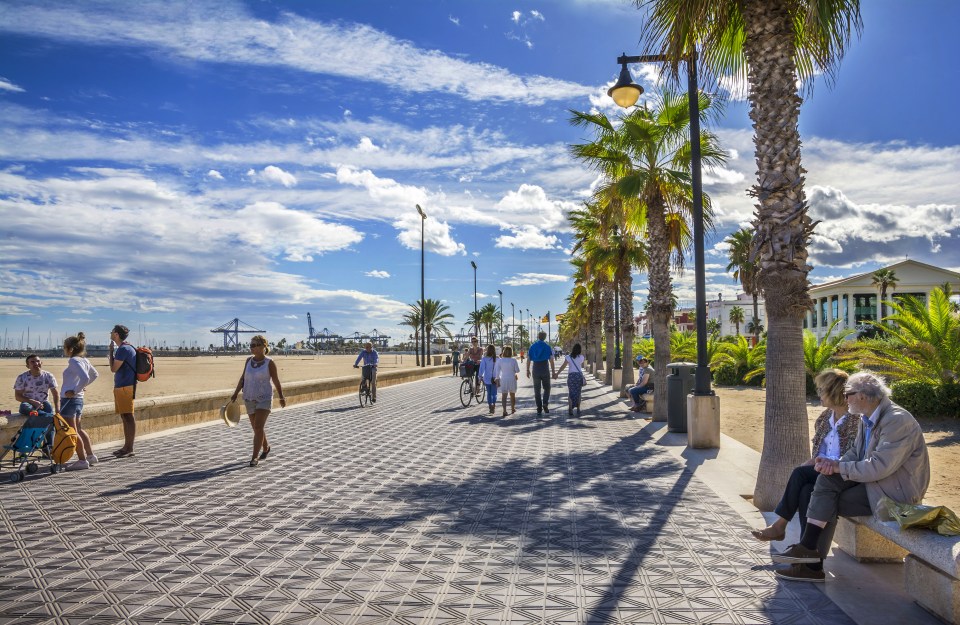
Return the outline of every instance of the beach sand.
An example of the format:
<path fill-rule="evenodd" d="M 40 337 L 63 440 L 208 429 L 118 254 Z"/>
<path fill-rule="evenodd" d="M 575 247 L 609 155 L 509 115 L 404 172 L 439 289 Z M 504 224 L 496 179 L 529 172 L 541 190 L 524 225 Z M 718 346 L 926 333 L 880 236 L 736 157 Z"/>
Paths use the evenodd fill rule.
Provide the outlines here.
<path fill-rule="evenodd" d="M 247 356 L 160 357 L 156 359 L 157 377 L 138 385 L 138 397 L 142 398 L 216 390 L 233 390 L 239 378 Z M 960 464 L 960 419 L 924 420 L 920 421 L 924 429 L 932 468 L 931 483 L 926 499 L 927 503 L 947 506 L 960 514 L 960 482 L 957 469 Z M 721 431 L 757 451 L 762 451 L 765 390 L 753 387 L 716 387 L 721 403 Z M 324 378 L 360 375 L 352 366 L 355 356 L 322 355 L 317 357 L 303 356 L 273 356 L 278 366 L 281 383 Z M 17 407 L 12 387 L 16 376 L 27 368 L 22 360 L 0 359 L 0 407 L 16 411 Z M 93 359 L 101 378 L 86 390 L 85 404 L 112 402 L 112 375 L 104 357 Z M 381 370 L 397 370 L 415 367 L 415 356 L 382 354 L 380 364 Z M 60 380 L 67 361 L 63 358 L 43 360 L 43 367 Z M 808 403 L 807 409 L 811 435 L 813 423 L 822 410 L 818 404 Z"/>

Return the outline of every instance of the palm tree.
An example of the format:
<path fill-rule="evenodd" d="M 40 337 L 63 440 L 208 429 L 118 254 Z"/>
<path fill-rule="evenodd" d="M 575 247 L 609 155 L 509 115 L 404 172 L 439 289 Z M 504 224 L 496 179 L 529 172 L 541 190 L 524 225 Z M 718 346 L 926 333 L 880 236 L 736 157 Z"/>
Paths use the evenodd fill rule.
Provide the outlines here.
<path fill-rule="evenodd" d="M 467 316 L 468 327 L 476 329 L 478 336 L 478 341 L 483 342 L 480 336 L 480 332 L 483 327 L 479 310 L 476 311 L 470 311 Z"/>
<path fill-rule="evenodd" d="M 755 233 L 752 256 L 757 261 L 757 283 L 764 296 L 767 315 L 769 356 L 766 360 L 766 394 L 764 443 L 753 502 L 762 510 L 772 510 L 779 500 L 792 468 L 805 460 L 809 453 L 802 358 L 802 322 L 810 306 L 807 246 L 815 225 L 809 217 L 806 203 L 798 121 L 802 100 L 798 85 L 820 73 L 832 80 L 853 34 L 862 31 L 859 0 L 824 1 L 820 0 L 633 0 L 637 6 L 649 9 L 642 39 L 650 49 L 664 53 L 670 60 L 669 75 L 678 78 L 680 63 L 696 53 L 707 79 L 733 74 L 735 79 L 746 79 L 749 84 L 750 117 L 753 121 L 757 180 L 750 193 L 757 199 L 753 229 Z"/>
<path fill-rule="evenodd" d="M 605 178 L 593 196 L 601 209 L 610 213 L 605 223 L 618 226 L 624 233 L 642 235 L 647 243 L 649 291 L 649 314 L 655 348 L 654 361 L 661 365 L 655 368 L 655 421 L 666 421 L 666 368 L 662 365 L 669 361 L 670 324 L 673 314 L 670 264 L 679 269 L 683 267 L 683 253 L 690 241 L 689 221 L 692 209 L 692 191 L 689 172 L 691 147 L 688 130 L 690 121 L 687 97 L 663 90 L 650 108 L 637 108 L 619 119 L 619 126 L 601 113 L 572 112 L 571 124 L 592 129 L 597 135 L 592 143 L 570 146 L 573 156 L 597 169 Z M 726 158 L 713 134 L 702 129 L 700 139 L 704 163 L 721 164 Z M 700 102 L 704 126 L 714 102 L 701 93 Z M 712 215 L 709 199 L 704 196 L 704 219 L 710 224 Z"/>
<path fill-rule="evenodd" d="M 921 381 L 933 385 L 960 383 L 960 319 L 951 312 L 950 302 L 943 290 L 938 288 L 931 291 L 929 305 L 917 298 L 906 296 L 890 304 L 894 311 L 889 319 L 895 325 L 887 329 L 885 337 L 864 342 L 867 352 L 864 356 L 864 364 L 899 380 Z"/>
<path fill-rule="evenodd" d="M 712 318 L 707 320 L 707 330 L 710 335 L 715 335 L 720 333 L 722 325 L 720 320 L 716 318 Z"/>
<path fill-rule="evenodd" d="M 838 367 L 845 370 L 853 370 L 856 363 L 851 359 L 840 359 L 839 357 L 847 337 L 856 331 L 852 329 L 845 329 L 834 336 L 833 331 L 843 319 L 835 319 L 828 329 L 823 338 L 818 340 L 816 336 L 809 330 L 804 330 L 804 362 L 806 374 L 811 382 L 823 370 L 832 367 Z"/>
<path fill-rule="evenodd" d="M 738 306 L 735 306 L 730 309 L 729 314 L 729 321 L 735 325 L 736 335 L 739 336 L 739 332 L 740 324 L 744 322 L 745 313 L 742 307 Z"/>
<path fill-rule="evenodd" d="M 757 280 L 758 275 L 756 262 L 752 260 L 753 254 L 753 232 L 746 228 L 742 228 L 732 234 L 724 241 L 730 245 L 729 252 L 729 262 L 726 268 L 727 272 L 733 270 L 733 277 L 740 282 L 746 294 L 752 296 L 753 308 L 753 317 L 749 331 L 754 335 L 754 345 L 758 342 L 762 327 L 759 322 L 759 311 L 758 302 L 759 290 Z"/>
<path fill-rule="evenodd" d="M 897 285 L 897 279 L 894 270 L 887 268 L 876 270 L 871 276 L 872 284 L 879 289 L 879 316 L 878 320 L 882 326 L 886 317 L 885 306 L 888 289 L 894 289 Z"/>
<path fill-rule="evenodd" d="M 763 341 L 752 347 L 746 337 L 738 335 L 734 341 L 721 344 L 720 348 L 728 357 L 727 362 L 732 365 L 743 382 L 747 382 L 765 375 L 765 365 L 767 350 L 767 344 Z"/>
<path fill-rule="evenodd" d="M 428 298 L 424 302 L 424 329 L 426 337 L 427 351 L 426 358 L 428 363 L 431 355 L 431 336 L 442 334 L 448 338 L 452 336 L 448 326 L 453 320 L 453 316 L 449 311 L 449 307 L 438 300 Z"/>
<path fill-rule="evenodd" d="M 481 307 L 478 312 L 480 326 L 484 328 L 486 332 L 486 343 L 493 343 L 493 328 L 499 324 L 501 319 L 501 314 L 497 306 L 491 302 Z"/>
<path fill-rule="evenodd" d="M 416 361 L 416 366 L 421 366 L 420 339 L 421 317 L 420 302 L 410 305 L 410 311 L 403 315 L 401 325 L 411 327 L 414 333 L 414 337 Z"/>

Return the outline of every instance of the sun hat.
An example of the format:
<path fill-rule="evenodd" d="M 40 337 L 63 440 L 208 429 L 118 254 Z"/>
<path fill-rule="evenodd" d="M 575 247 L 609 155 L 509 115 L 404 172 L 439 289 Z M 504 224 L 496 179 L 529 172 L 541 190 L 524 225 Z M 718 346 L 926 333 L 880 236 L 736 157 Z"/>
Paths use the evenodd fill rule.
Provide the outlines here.
<path fill-rule="evenodd" d="M 239 424 L 241 416 L 241 412 L 239 403 L 235 401 L 231 401 L 220 408 L 220 417 L 228 427 L 234 427 Z"/>

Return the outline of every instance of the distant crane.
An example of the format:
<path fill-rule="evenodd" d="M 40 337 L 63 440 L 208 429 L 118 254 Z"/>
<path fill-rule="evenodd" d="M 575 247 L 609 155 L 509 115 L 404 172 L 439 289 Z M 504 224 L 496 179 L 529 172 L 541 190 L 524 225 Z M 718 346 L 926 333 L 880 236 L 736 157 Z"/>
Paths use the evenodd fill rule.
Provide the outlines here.
<path fill-rule="evenodd" d="M 236 318 L 210 331 L 213 333 L 223 333 L 223 345 L 224 351 L 235 347 L 238 351 L 240 347 L 239 334 L 244 333 L 262 333 L 266 330 L 257 329 L 250 325 L 243 322 Z"/>
<path fill-rule="evenodd" d="M 313 349 L 318 350 L 332 343 L 340 345 L 343 341 L 343 337 L 332 333 L 325 327 L 319 334 L 312 325 L 312 320 L 311 315 L 308 311 L 307 315 L 308 321 L 308 335 L 306 343 Z"/>

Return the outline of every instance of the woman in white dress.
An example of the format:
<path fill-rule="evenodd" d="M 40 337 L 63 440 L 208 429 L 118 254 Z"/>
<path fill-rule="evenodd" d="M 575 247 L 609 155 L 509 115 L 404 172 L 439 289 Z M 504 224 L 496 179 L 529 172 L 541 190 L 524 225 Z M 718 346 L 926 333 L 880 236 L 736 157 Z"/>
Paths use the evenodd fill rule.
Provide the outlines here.
<path fill-rule="evenodd" d="M 260 460 L 265 460 L 271 450 L 265 431 L 265 423 L 272 409 L 273 390 L 275 386 L 281 407 L 286 406 L 276 364 L 272 359 L 265 357 L 269 350 L 266 338 L 262 335 L 256 335 L 250 341 L 250 348 L 253 355 L 248 358 L 231 401 L 236 401 L 242 389 L 245 406 L 254 432 L 253 451 L 249 466 L 254 467 L 258 466 Z"/>
<path fill-rule="evenodd" d="M 503 416 L 507 417 L 507 396 L 510 395 L 511 409 L 510 414 L 515 414 L 517 384 L 520 367 L 513 355 L 513 351 L 511 346 L 504 346 L 501 357 L 496 361 L 495 370 L 495 377 L 501 393 L 503 397 Z"/>
<path fill-rule="evenodd" d="M 573 347 L 569 355 L 566 355 L 564 362 L 556 372 L 554 376 L 556 378 L 565 368 L 570 367 L 567 378 L 568 396 L 568 415 L 572 415 L 574 407 L 576 408 L 578 418 L 580 415 L 580 409 L 581 391 L 585 381 L 582 371 L 582 367 L 584 362 L 581 345 L 577 343 Z"/>

